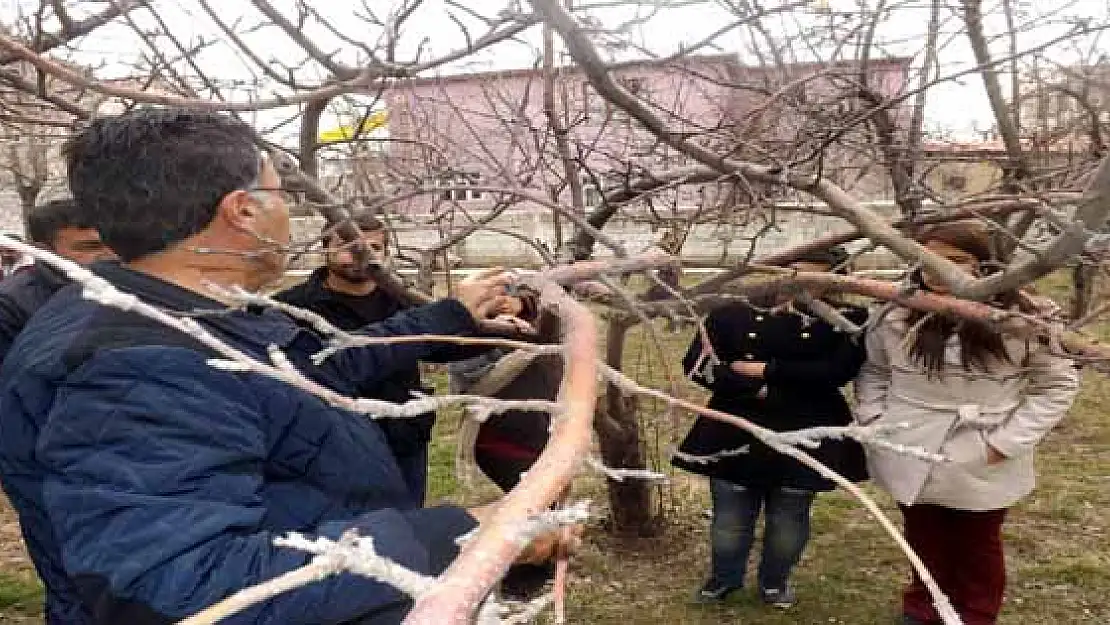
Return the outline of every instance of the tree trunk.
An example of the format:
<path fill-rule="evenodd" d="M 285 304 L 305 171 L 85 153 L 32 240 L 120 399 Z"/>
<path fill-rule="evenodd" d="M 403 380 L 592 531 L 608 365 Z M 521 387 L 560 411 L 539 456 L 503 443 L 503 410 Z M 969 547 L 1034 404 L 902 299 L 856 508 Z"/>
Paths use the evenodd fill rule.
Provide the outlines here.
<path fill-rule="evenodd" d="M 598 435 L 602 460 L 608 467 L 619 468 L 646 469 L 646 465 L 637 415 L 637 403 L 634 397 L 627 397 L 616 387 L 609 385 L 595 421 L 595 429 Z M 660 518 L 652 513 L 652 489 L 647 481 L 632 479 L 621 482 L 609 480 L 609 499 L 612 512 L 612 529 L 615 533 L 645 537 L 656 535 L 660 527 Z M 609 366 L 619 369 L 622 364 L 625 340 L 631 324 L 619 319 L 609 321 L 607 333 L 606 361 Z"/>
<path fill-rule="evenodd" d="M 436 259 L 434 254 L 421 254 L 418 261 L 417 272 L 414 286 L 417 290 L 430 295 L 434 290 L 434 279 Z"/>
<path fill-rule="evenodd" d="M 1096 265 L 1081 264 L 1072 270 L 1072 276 L 1074 291 L 1070 310 L 1071 319 L 1075 320 L 1084 317 L 1090 310 L 1094 295 L 1096 279 L 1098 274 Z"/>
<path fill-rule="evenodd" d="M 317 157 L 319 128 L 321 116 L 326 109 L 329 98 L 314 99 L 306 103 L 299 136 L 298 157 L 301 169 L 306 175 L 314 178 L 318 178 L 318 166 Z"/>
<path fill-rule="evenodd" d="M 25 230 L 28 222 L 29 215 L 34 208 L 38 197 L 42 190 L 42 185 L 27 185 L 21 184 L 17 186 L 17 192 L 20 198 L 22 218 Z"/>

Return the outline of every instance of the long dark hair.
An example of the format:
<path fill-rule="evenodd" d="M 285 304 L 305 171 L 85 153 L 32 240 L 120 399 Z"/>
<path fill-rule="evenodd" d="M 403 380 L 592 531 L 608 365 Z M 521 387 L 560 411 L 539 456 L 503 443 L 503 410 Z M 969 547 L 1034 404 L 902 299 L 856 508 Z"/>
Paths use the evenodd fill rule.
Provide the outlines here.
<path fill-rule="evenodd" d="M 946 346 L 950 336 L 957 335 L 959 339 L 961 364 L 966 372 L 977 368 L 988 372 L 997 361 L 1012 363 L 1012 358 L 1005 346 L 1002 334 L 986 322 L 971 320 L 940 314 L 911 310 L 906 321 L 913 335 L 909 350 L 910 357 L 925 368 L 929 378 L 943 378 Z M 974 256 L 979 261 L 981 274 L 991 274 L 995 269 L 989 232 L 981 223 L 972 221 L 959 221 L 930 227 L 922 231 L 917 238 L 920 243 L 939 242 L 957 248 Z M 1017 292 L 1008 292 L 999 296 L 994 303 L 1007 307 L 1018 303 Z M 919 272 L 914 278 L 920 288 L 926 288 Z"/>

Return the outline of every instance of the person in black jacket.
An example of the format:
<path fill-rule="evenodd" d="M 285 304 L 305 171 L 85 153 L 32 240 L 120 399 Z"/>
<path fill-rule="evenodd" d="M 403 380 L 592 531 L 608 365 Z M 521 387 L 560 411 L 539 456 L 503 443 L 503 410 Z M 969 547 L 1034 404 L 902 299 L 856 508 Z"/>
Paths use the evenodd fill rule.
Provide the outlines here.
<path fill-rule="evenodd" d="M 338 238 L 325 233 L 326 264 L 313 272 L 305 282 L 277 294 L 275 299 L 315 312 L 340 329 L 351 330 L 387 319 L 406 309 L 407 304 L 377 285 L 366 267 L 355 262 L 349 244 L 342 245 Z M 382 419 L 380 424 L 417 505 L 422 505 L 426 495 L 428 449 L 436 414 L 431 412 L 421 416 L 402 419 Z M 414 363 L 377 383 L 359 386 L 357 396 L 399 403 L 411 400 L 415 391 L 431 395 L 432 389 L 423 385 L 418 365 Z M 387 228 L 381 220 L 367 212 L 351 216 L 361 235 L 361 241 L 376 258 L 388 261 Z M 476 349 L 438 342 L 425 361 L 443 363 L 469 357 L 476 353 Z"/>
<path fill-rule="evenodd" d="M 481 471 L 505 493 L 517 485 L 522 476 L 538 459 L 549 439 L 550 415 L 542 412 L 513 409 L 491 415 L 481 423 L 473 440 L 474 462 Z M 476 394 L 506 400 L 538 399 L 556 401 L 562 383 L 563 361 L 559 354 L 536 356 L 508 382 L 491 388 L 486 377 L 500 360 L 512 351 L 508 348 L 495 348 L 476 356 L 448 364 L 451 392 L 461 394 Z M 557 316 L 548 311 L 510 310 L 503 311 L 535 325 L 536 333 L 530 340 L 538 344 L 554 344 L 560 340 L 561 324 Z"/>
<path fill-rule="evenodd" d="M 317 269 L 302 283 L 274 295 L 277 300 L 316 312 L 341 330 L 351 330 L 387 319 L 405 309 L 406 304 L 378 286 L 365 266 L 355 263 L 348 246 L 342 246 L 338 237 L 326 233 L 322 242 L 327 250 L 325 265 Z M 404 419 L 384 419 L 379 422 L 416 504 L 421 506 L 426 494 L 427 450 L 436 414 L 429 413 L 421 416 Z M 358 396 L 400 403 L 413 399 L 413 391 L 430 393 L 431 389 L 423 386 L 418 365 L 414 364 L 397 371 L 379 383 L 358 388 Z M 371 214 L 361 213 L 351 217 L 361 234 L 361 241 L 374 256 L 385 260 L 388 254 L 387 231 L 383 222 Z M 442 349 L 450 349 L 449 344 L 440 344 Z"/>
<path fill-rule="evenodd" d="M 712 352 L 696 336 L 684 360 L 685 371 L 698 383 L 714 392 L 708 407 L 740 416 L 773 431 L 789 431 L 818 426 L 841 426 L 851 424 L 851 412 L 839 389 L 855 377 L 864 360 L 862 341 L 806 311 L 802 304 L 771 296 L 763 308 L 741 304 L 726 305 L 713 311 L 705 321 Z M 782 455 L 733 425 L 700 416 L 672 460 L 677 467 L 710 477 L 713 510 L 710 577 L 695 596 L 702 603 L 718 602 L 742 586 L 760 509 L 765 515 L 765 536 L 758 581 L 762 601 L 775 607 L 790 608 L 796 599 L 788 580 L 808 541 L 810 511 L 815 492 L 833 490 L 833 484 L 792 458 Z M 806 450 L 854 482 L 867 477 L 862 446 L 851 440 L 825 440 L 817 450 Z M 808 256 L 794 265 L 798 270 L 827 271 L 841 264 L 846 254 L 838 248 Z M 858 325 L 866 320 L 866 311 L 842 306 L 840 313 Z"/>
<path fill-rule="evenodd" d="M 116 256 L 101 240 L 91 216 L 84 214 L 72 199 L 58 199 L 35 208 L 28 216 L 27 228 L 31 243 L 86 266 L 96 261 L 112 259 Z M 16 337 L 34 313 L 68 282 L 63 275 L 41 262 L 36 263 L 0 282 L 0 362 L 2 362 Z"/>

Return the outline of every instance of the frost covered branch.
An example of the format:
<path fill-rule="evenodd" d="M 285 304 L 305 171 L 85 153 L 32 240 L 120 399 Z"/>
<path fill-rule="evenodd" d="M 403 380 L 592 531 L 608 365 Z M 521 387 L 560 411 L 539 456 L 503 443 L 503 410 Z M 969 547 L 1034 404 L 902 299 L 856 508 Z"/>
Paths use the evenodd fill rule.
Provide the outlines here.
<path fill-rule="evenodd" d="M 271 599 L 281 594 L 341 573 L 348 572 L 391 585 L 413 598 L 435 584 L 435 579 L 415 572 L 377 553 L 371 536 L 359 536 L 354 530 L 346 532 L 337 542 L 323 537 L 310 538 L 295 532 L 274 539 L 274 546 L 306 551 L 314 556 L 309 564 L 268 581 L 242 590 L 194 615 L 180 621 L 177 625 L 212 625 L 254 605 Z"/>

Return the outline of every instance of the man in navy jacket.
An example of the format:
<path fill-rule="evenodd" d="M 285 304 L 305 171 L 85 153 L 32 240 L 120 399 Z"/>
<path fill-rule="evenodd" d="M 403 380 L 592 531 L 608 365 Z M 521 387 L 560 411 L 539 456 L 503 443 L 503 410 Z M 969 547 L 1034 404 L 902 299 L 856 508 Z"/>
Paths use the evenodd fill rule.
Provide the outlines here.
<path fill-rule="evenodd" d="M 477 514 L 453 507 L 415 508 L 379 427 L 369 418 L 332 407 L 310 394 L 259 375 L 215 369 L 207 361 L 215 354 L 192 338 L 135 314 L 83 300 L 76 284 L 62 290 L 36 314 L 11 348 L 0 376 L 0 476 L 19 517 L 27 544 L 47 588 L 47 621 L 55 625 L 171 623 L 242 589 L 306 564 L 307 554 L 273 546 L 273 538 L 291 530 L 335 538 L 350 528 L 372 537 L 381 553 L 423 574 L 437 575 L 456 554 L 455 538 L 475 526 Z M 250 130 L 227 116 L 170 109 L 139 109 L 114 118 L 97 119 L 66 145 L 69 182 L 77 203 L 96 213 L 101 236 L 123 261 L 97 270 L 119 288 L 171 313 L 187 313 L 229 344 L 261 360 L 276 344 L 304 374 L 343 393 L 412 365 L 434 347 L 411 342 L 344 350 L 317 367 L 309 357 L 323 347 L 322 339 L 276 310 L 229 309 L 209 285 L 260 288 L 281 276 L 289 237 L 288 209 L 276 170 L 255 147 Z M 291 591 L 223 621 L 227 623 L 398 623 L 407 609 L 407 599 L 389 585 L 346 574 Z M 371 335 L 468 334 L 505 285 L 500 276 L 460 285 L 457 297 L 404 312 L 361 332 Z"/>
<path fill-rule="evenodd" d="M 33 209 L 27 217 L 27 229 L 32 243 L 83 265 L 114 258 L 114 253 L 104 246 L 94 225 L 92 216 L 82 210 L 69 198 L 53 200 Z M 17 336 L 32 315 L 60 289 L 69 282 L 65 277 L 44 263 L 36 262 L 6 279 L 0 281 L 0 363 Z"/>

